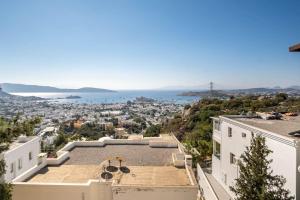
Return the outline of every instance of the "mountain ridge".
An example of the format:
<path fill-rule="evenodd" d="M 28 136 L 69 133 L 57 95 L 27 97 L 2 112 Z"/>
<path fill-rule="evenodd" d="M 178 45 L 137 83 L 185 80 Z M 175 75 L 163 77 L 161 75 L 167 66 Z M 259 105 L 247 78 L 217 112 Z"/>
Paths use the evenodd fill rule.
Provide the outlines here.
<path fill-rule="evenodd" d="M 59 88 L 50 86 L 32 85 L 26 84 L 6 83 L 1 83 L 2 90 L 8 93 L 26 93 L 43 92 L 48 93 L 52 92 L 65 93 L 70 92 L 93 93 L 112 92 L 117 92 L 113 90 L 99 88 L 89 87 L 84 87 L 76 89 Z"/>

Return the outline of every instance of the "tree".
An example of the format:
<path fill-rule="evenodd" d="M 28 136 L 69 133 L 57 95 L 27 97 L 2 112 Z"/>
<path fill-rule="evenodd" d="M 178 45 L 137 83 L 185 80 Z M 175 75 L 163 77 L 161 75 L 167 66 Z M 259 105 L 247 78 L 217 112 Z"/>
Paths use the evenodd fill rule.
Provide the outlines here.
<path fill-rule="evenodd" d="M 289 195 L 289 191 L 283 187 L 286 181 L 284 177 L 276 175 L 272 175 L 274 174 L 269 165 L 273 161 L 267 158 L 272 151 L 268 149 L 265 143 L 265 138 L 258 136 L 251 139 L 251 143 L 250 147 L 247 147 L 245 153 L 241 155 L 241 160 L 237 162 L 240 170 L 239 176 L 236 180 L 236 185 L 229 188 L 236 194 L 236 200 L 291 200 L 295 198 Z"/>
<path fill-rule="evenodd" d="M 33 135 L 34 126 L 41 122 L 41 120 L 39 117 L 23 120 L 25 121 L 20 122 L 20 116 L 18 115 L 11 120 L 6 120 L 2 118 L 0 118 L 0 154 L 7 150 L 9 148 L 9 144 L 13 141 L 13 139 L 18 137 L 20 134 Z M 3 181 L 0 180 L 0 200 L 10 200 L 12 197 L 11 193 L 12 191 L 12 185 Z M 5 166 L 6 166 L 5 162 L 2 158 L 0 161 L 0 177 L 2 177 L 5 173 Z"/>
<path fill-rule="evenodd" d="M 65 145 L 68 141 L 68 140 L 65 135 L 64 133 L 59 133 L 57 137 L 54 141 L 55 148 L 56 147 L 60 147 L 61 145 Z"/>
<path fill-rule="evenodd" d="M 276 94 L 275 98 L 280 102 L 284 101 L 288 99 L 288 95 L 284 93 L 280 93 Z"/>
<path fill-rule="evenodd" d="M 12 185 L 10 184 L 5 183 L 1 183 L 0 186 L 0 200 L 11 200 L 12 198 L 12 194 L 11 196 L 12 190 Z"/>
<path fill-rule="evenodd" d="M 147 128 L 145 133 L 144 136 L 145 137 L 155 137 L 159 136 L 159 135 L 161 131 L 161 125 L 157 124 L 159 125 L 153 125 Z"/>
<path fill-rule="evenodd" d="M 11 123 L 10 123 L 3 119 L 0 119 L 0 154 L 5 151 L 9 148 L 9 143 L 11 142 L 12 138 L 12 132 Z M 10 200 L 11 198 L 11 194 L 12 188 L 11 184 L 5 183 L 5 182 L 0 180 L 0 200 Z M 2 177 L 5 173 L 6 172 L 5 167 L 6 165 L 4 160 L 2 158 L 0 161 L 0 177 Z"/>

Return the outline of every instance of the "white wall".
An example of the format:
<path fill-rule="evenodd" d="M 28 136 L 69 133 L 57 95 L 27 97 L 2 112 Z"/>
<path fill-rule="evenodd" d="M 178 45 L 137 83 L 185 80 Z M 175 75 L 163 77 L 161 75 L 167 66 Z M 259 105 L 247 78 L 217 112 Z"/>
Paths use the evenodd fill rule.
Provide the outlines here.
<path fill-rule="evenodd" d="M 206 200 L 218 200 L 218 199 L 209 182 L 202 169 L 198 163 L 197 166 L 197 176 L 198 182 L 200 189 L 200 196 Z"/>
<path fill-rule="evenodd" d="M 102 183 L 97 180 L 91 180 L 87 183 L 83 184 L 54 184 L 22 183 L 15 183 L 13 186 L 13 192 L 12 199 L 15 200 L 112 200 L 111 183 Z"/>
<path fill-rule="evenodd" d="M 238 169 L 237 165 L 231 164 L 230 163 L 230 153 L 231 153 L 235 154 L 237 159 L 246 149 L 246 146 L 250 145 L 251 136 L 251 132 L 247 130 L 241 129 L 240 127 L 234 126 L 226 122 L 222 121 L 221 124 L 220 131 L 221 129 L 221 158 L 219 166 L 220 169 L 219 174 L 220 177 L 216 177 L 217 180 L 222 181 L 219 183 L 221 183 L 229 194 L 233 195 L 229 189 L 229 186 L 234 186 L 235 182 L 236 177 L 237 179 L 238 173 Z M 228 127 L 232 127 L 232 137 L 228 137 Z M 246 133 L 246 138 L 242 138 L 242 132 Z M 214 176 L 217 173 L 213 173 Z"/>
<path fill-rule="evenodd" d="M 246 128 L 235 123 L 231 123 L 230 120 L 221 120 L 221 159 L 220 161 L 213 156 L 213 160 L 212 166 L 213 172 L 213 176 L 217 179 L 227 192 L 233 196 L 233 193 L 229 190 L 229 186 L 234 186 L 235 180 L 238 176 L 239 172 L 238 166 L 234 164 L 230 164 L 230 153 L 233 153 L 238 160 L 240 156 L 246 150 L 246 146 L 249 146 L 250 144 L 252 132 L 251 128 Z M 268 137 L 265 137 L 268 148 L 274 152 L 270 154 L 269 159 L 273 159 L 273 162 L 271 164 L 271 168 L 274 174 L 278 175 L 282 175 L 287 181 L 285 187 L 290 190 L 292 195 L 296 195 L 296 180 L 297 174 L 296 170 L 297 162 L 297 155 L 296 153 L 297 149 L 293 146 L 289 145 Z M 232 127 L 232 137 L 228 137 L 228 127 Z M 246 133 L 246 138 L 242 138 L 242 133 Z M 266 131 L 263 131 L 268 134 L 273 134 Z M 225 174 L 227 179 L 225 183 L 225 181 Z M 215 134 L 219 134 L 218 132 Z"/>
<path fill-rule="evenodd" d="M 135 186 L 116 186 L 112 188 L 113 198 L 113 200 L 196 200 L 197 198 L 198 188 L 194 186 L 185 187 L 179 186 L 181 187 L 155 187 Z"/>
<path fill-rule="evenodd" d="M 38 137 L 34 137 L 34 138 L 27 142 L 22 144 L 19 146 L 13 149 L 9 150 L 4 153 L 4 159 L 6 163 L 6 172 L 4 178 L 7 182 L 11 182 L 13 179 L 22 174 L 28 170 L 34 167 L 38 162 L 38 155 L 40 152 L 40 138 Z M 22 161 L 22 168 L 20 169 L 19 170 L 18 161 L 20 158 Z M 14 172 L 11 173 L 11 163 L 14 163 L 15 167 L 14 168 Z M 29 152 L 33 153 L 32 154 L 32 160 L 29 160 Z"/>

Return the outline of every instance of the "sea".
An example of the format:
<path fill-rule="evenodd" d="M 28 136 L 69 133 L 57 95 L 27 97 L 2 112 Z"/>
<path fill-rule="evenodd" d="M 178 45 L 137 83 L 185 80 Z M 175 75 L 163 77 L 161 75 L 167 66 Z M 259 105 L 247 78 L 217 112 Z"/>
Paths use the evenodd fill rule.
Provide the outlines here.
<path fill-rule="evenodd" d="M 11 94 L 22 96 L 34 96 L 48 99 L 50 101 L 60 103 L 66 103 L 89 104 L 104 104 L 125 103 L 128 101 L 132 101 L 136 99 L 136 97 L 141 97 L 141 96 L 153 99 L 161 103 L 187 104 L 193 103 L 194 102 L 199 101 L 200 97 L 184 96 L 180 96 L 178 95 L 184 91 L 165 91 L 143 90 L 126 91 L 109 92 L 99 93 L 13 93 Z M 82 98 L 74 99 L 65 99 L 66 97 L 71 96 L 79 96 Z"/>

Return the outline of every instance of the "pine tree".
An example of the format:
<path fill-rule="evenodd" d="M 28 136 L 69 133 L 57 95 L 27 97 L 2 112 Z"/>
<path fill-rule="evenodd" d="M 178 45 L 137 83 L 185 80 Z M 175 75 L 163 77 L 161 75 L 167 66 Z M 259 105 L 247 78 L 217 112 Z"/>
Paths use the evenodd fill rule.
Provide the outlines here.
<path fill-rule="evenodd" d="M 276 175 L 273 175 L 273 172 L 269 166 L 272 161 L 271 159 L 268 159 L 268 155 L 272 153 L 268 148 L 265 143 L 265 138 L 259 136 L 252 138 L 250 147 L 247 147 L 245 152 L 241 155 L 241 159 L 238 162 L 238 166 L 240 170 L 239 176 L 236 180 L 236 185 L 230 188 L 236 196 L 236 200 L 292 200 L 295 198 L 289 195 L 289 190 L 284 189 L 284 185 L 286 181 L 284 177 Z"/>
<path fill-rule="evenodd" d="M 4 119 L 0 118 L 0 154 L 8 149 L 9 145 L 8 145 L 11 141 L 11 131 L 10 124 L 5 121 Z M 6 165 L 4 160 L 2 158 L 0 161 L 0 200 L 10 200 L 11 198 L 11 185 L 1 181 L 1 177 L 5 174 L 5 167 Z"/>

